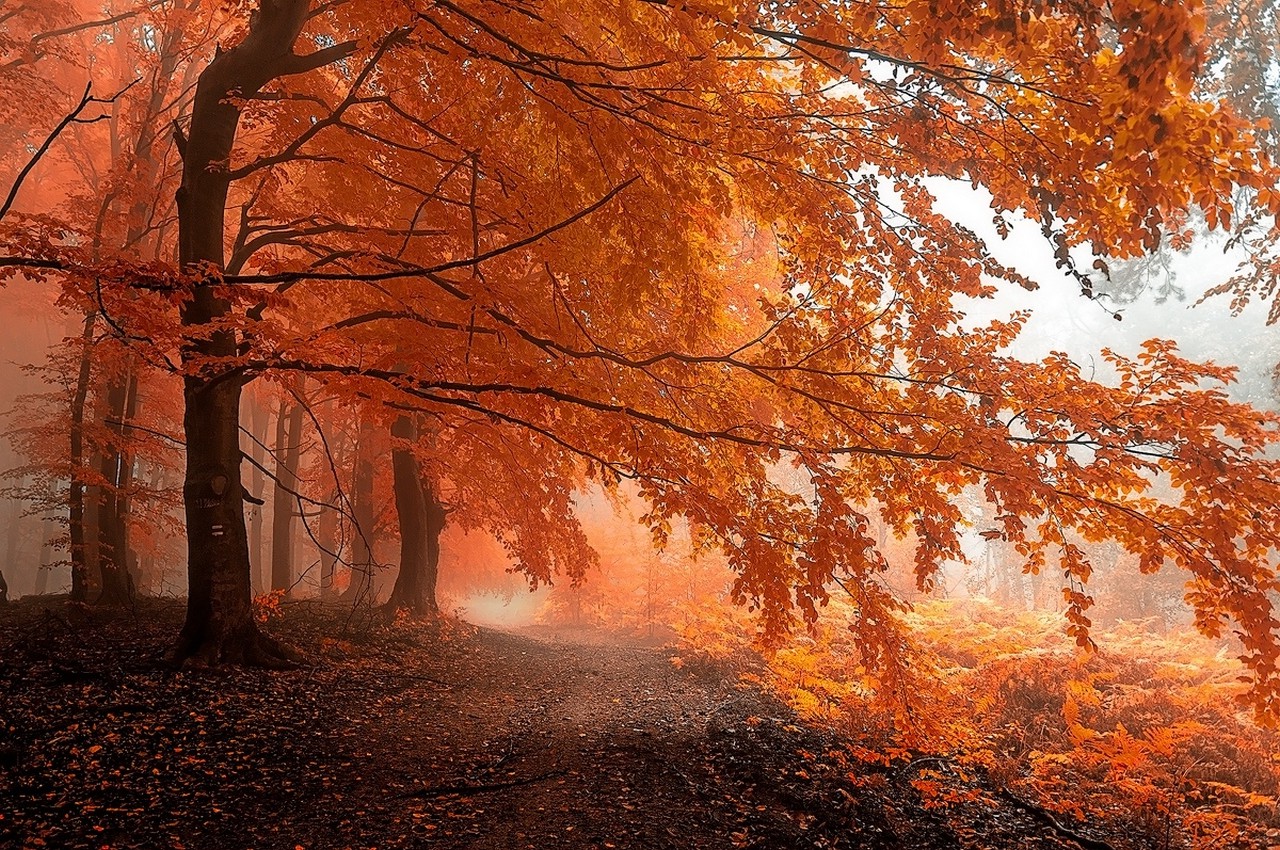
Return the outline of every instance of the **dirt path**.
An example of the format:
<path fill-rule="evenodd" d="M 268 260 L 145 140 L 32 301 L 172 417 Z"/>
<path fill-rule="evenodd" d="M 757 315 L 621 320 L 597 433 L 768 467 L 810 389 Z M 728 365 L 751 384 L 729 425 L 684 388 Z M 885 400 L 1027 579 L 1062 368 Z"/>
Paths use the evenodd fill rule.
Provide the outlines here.
<path fill-rule="evenodd" d="M 719 678 L 688 675 L 669 662 L 670 652 L 650 648 L 548 643 L 494 633 L 476 651 L 476 676 L 462 678 L 445 693 L 416 688 L 401 695 L 383 734 L 400 734 L 407 754 L 429 752 L 452 768 L 442 777 L 435 770 L 417 775 L 409 806 L 426 831 L 444 840 L 437 846 L 500 850 L 551 847 L 730 847 L 751 844 L 751 822 L 768 820 L 754 810 L 767 802 L 754 796 L 754 788 L 726 787 L 710 738 L 731 746 L 743 718 L 743 701 L 756 696 Z M 769 833 L 791 832 L 790 819 L 774 807 L 772 815 L 787 822 L 770 825 Z M 425 715 L 443 719 L 439 726 L 420 722 Z M 451 707 L 466 706 L 461 715 L 447 720 Z M 423 702 L 437 704 L 423 714 Z"/>
<path fill-rule="evenodd" d="M 171 627 L 171 611 L 142 621 L 57 625 L 0 620 L 0 772 L 0 847 L 307 848 L 465 848 L 469 850 L 777 848 L 1068 848 L 1023 811 L 976 806 L 943 814 L 923 808 L 905 773 L 867 774 L 845 763 L 831 740 L 795 721 L 782 706 L 717 669 L 678 669 L 665 649 L 543 640 L 479 629 L 439 636 L 395 629 L 349 644 L 320 641 L 325 628 L 288 627 L 323 660 L 312 669 L 280 673 L 244 670 L 178 675 L 156 664 L 154 651 Z"/>

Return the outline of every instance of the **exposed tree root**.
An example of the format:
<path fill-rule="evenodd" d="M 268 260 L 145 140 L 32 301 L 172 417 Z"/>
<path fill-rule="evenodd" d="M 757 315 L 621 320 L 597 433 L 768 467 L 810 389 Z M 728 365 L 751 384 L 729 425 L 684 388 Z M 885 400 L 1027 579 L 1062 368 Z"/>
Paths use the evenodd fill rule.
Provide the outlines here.
<path fill-rule="evenodd" d="M 429 798 L 450 795 L 466 796 L 492 792 L 532 784 L 565 775 L 565 771 L 561 769 L 518 779 L 495 783 L 483 784 L 464 783 L 438 786 L 407 793 L 405 797 L 422 798 Z"/>
<path fill-rule="evenodd" d="M 122 608 L 126 607 L 136 610 L 136 590 L 132 577 L 128 572 L 116 567 L 110 567 L 103 570 L 101 589 L 95 603 L 100 606 Z"/>
<path fill-rule="evenodd" d="M 1088 850 L 1115 850 L 1108 842 L 1083 835 L 1060 821 L 1047 809 L 1025 800 L 1013 794 L 1006 789 L 1001 789 L 1000 796 L 1026 811 L 1034 817 L 1054 830 L 1057 834 L 1078 844 Z"/>
<path fill-rule="evenodd" d="M 224 665 L 245 665 L 277 670 L 294 669 L 306 661 L 305 655 L 297 649 L 260 630 L 252 621 L 248 627 L 230 630 L 222 634 L 191 634 L 185 628 L 169 656 L 170 664 L 187 669 L 203 669 Z"/>
<path fill-rule="evenodd" d="M 380 613 L 388 623 L 394 622 L 400 611 L 405 611 L 410 618 L 421 621 L 435 622 L 441 619 L 441 613 L 438 607 L 434 605 L 416 605 L 397 599 L 393 596 L 389 601 L 380 606 Z"/>

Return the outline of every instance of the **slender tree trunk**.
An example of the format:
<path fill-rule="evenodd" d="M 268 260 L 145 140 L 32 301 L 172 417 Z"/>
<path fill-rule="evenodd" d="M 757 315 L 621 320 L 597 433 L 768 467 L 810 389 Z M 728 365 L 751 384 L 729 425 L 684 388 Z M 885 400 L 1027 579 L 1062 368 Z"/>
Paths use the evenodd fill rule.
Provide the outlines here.
<path fill-rule="evenodd" d="M 275 469 L 276 482 L 273 501 L 271 589 L 289 591 L 293 583 L 295 517 L 301 509 L 296 494 L 299 485 L 298 468 L 300 460 L 303 407 L 299 402 L 288 404 L 282 399 L 278 413 L 274 451 L 276 460 Z"/>
<path fill-rule="evenodd" d="M 128 527 L 135 461 L 130 448 L 132 440 L 128 424 L 137 417 L 138 391 L 138 373 L 127 367 L 124 373 L 112 379 L 107 389 L 106 424 L 114 439 L 103 449 L 98 469 L 107 485 L 100 495 L 97 522 L 98 555 L 96 559 L 101 582 L 100 602 L 111 606 L 131 602 L 137 584 L 136 555 L 130 548 Z M 154 154 L 163 124 L 158 120 L 170 95 L 166 84 L 152 87 L 134 146 L 131 165 L 140 186 L 150 187 L 160 179 L 161 161 Z M 170 80 L 182 55 L 183 30 L 179 25 L 166 28 L 160 44 L 157 80 Z M 127 251 L 139 253 L 146 236 L 149 207 L 145 196 L 138 196 L 133 204 L 123 247 Z M 112 163 L 120 162 L 123 152 L 117 124 L 122 101 L 114 101 L 111 122 Z M 72 554 L 74 595 L 76 568 L 76 546 L 73 538 Z M 164 240 L 157 238 L 154 243 L 157 255 Z M 188 0 L 188 8 L 195 9 L 195 2 Z"/>
<path fill-rule="evenodd" d="M 417 436 L 415 425 L 409 416 L 400 416 L 393 425 L 392 434 L 397 440 L 392 456 L 395 501 L 400 528 L 401 544 L 400 568 L 387 607 L 392 612 L 404 609 L 415 615 L 433 615 L 438 613 L 436 591 L 439 557 L 439 537 L 445 522 L 445 512 L 429 483 L 425 481 L 411 446 Z"/>
<path fill-rule="evenodd" d="M 986 546 L 994 584 L 994 591 L 993 596 L 998 604 L 1005 607 L 1011 606 L 1014 598 L 1014 590 L 1011 577 L 1005 567 L 1003 556 L 998 543 L 990 540 Z"/>
<path fill-rule="evenodd" d="M 1153 577 L 1148 574 L 1140 574 L 1139 583 L 1139 592 L 1137 596 L 1138 618 L 1147 618 L 1157 613 L 1153 591 Z"/>
<path fill-rule="evenodd" d="M 86 602 L 88 595 L 88 568 L 86 562 L 85 484 L 83 477 L 84 467 L 84 424 L 86 403 L 92 368 L 91 350 L 96 314 L 91 312 L 85 316 L 82 335 L 82 348 L 77 379 L 70 406 L 70 483 L 68 500 L 69 512 L 70 553 L 72 584 L 70 598 L 74 601 Z M 42 569 L 37 581 L 38 588 L 44 578 L 47 587 L 47 570 Z"/>
<path fill-rule="evenodd" d="M 10 517 L 7 532 L 5 560 L 3 566 L 12 570 L 17 559 L 18 548 L 21 538 L 23 515 L 23 502 L 15 498 L 10 499 L 11 506 Z M 38 572 L 36 583 L 38 589 L 40 582 L 40 576 Z M 37 589 L 37 595 L 43 592 Z"/>
<path fill-rule="evenodd" d="M 85 486 L 83 520 L 83 540 L 86 592 L 88 598 L 99 589 L 101 543 L 99 529 L 99 522 L 102 494 L 102 488 L 98 483 Z M 97 470 L 101 464 L 101 453 L 95 450 L 87 460 L 88 468 Z"/>
<path fill-rule="evenodd" d="M 49 577 L 51 570 L 43 566 L 38 566 L 37 569 L 34 594 L 38 596 L 42 596 L 48 594 L 48 589 Z"/>
<path fill-rule="evenodd" d="M 100 603 L 123 606 L 132 600 L 134 584 L 129 573 L 129 548 L 127 523 L 129 499 L 128 492 L 132 484 L 133 457 L 128 448 L 127 427 L 136 410 L 136 377 L 131 373 L 111 382 L 107 392 L 107 424 L 113 439 L 103 450 L 100 471 L 105 483 L 98 520 L 100 545 L 99 558 L 101 581 Z"/>
<path fill-rule="evenodd" d="M 41 543 L 39 565 L 38 569 L 46 575 L 46 582 L 53 569 L 55 558 L 55 549 L 53 541 L 57 526 L 53 509 L 47 509 L 41 521 Z M 52 499 L 52 484 L 50 495 Z"/>
<path fill-rule="evenodd" d="M 256 463 L 251 466 L 251 479 L 250 484 L 252 496 L 262 499 L 265 488 L 265 477 L 262 468 L 265 463 L 265 453 L 263 448 L 268 422 L 268 410 L 263 406 L 255 403 L 249 405 L 250 428 L 254 438 L 249 443 L 249 453 Z M 267 566 L 263 554 L 263 505 L 256 505 L 250 510 L 249 521 L 249 531 L 251 563 L 257 566 L 257 579 L 254 587 L 262 592 L 269 588 L 269 580 Z"/>
<path fill-rule="evenodd" d="M 210 325 L 231 313 L 231 303 L 217 295 L 213 280 L 196 284 L 180 315 L 187 337 L 182 358 L 192 368 L 184 378 L 184 431 L 187 450 L 184 495 L 188 543 L 188 605 L 186 621 L 173 651 L 175 661 L 195 658 L 205 663 L 241 662 L 277 665 L 297 655 L 260 631 L 253 617 L 239 437 L 239 412 L 243 379 L 234 362 L 239 352 L 237 333 L 229 329 L 210 332 Z M 308 71 L 346 55 L 330 47 L 308 58 L 292 53 L 310 9 L 308 0 L 262 0 L 241 43 L 215 57 L 199 76 L 187 137 L 177 136 L 184 169 L 177 196 L 180 266 L 198 275 L 202 264 L 224 269 L 224 217 L 230 178 L 228 173 L 242 104 L 278 76 Z"/>
<path fill-rule="evenodd" d="M 24 501 L 15 498 L 11 500 L 11 509 L 7 535 L 5 559 L 2 567 L 11 569 L 11 575 L 15 574 L 18 555 L 24 523 Z M 48 590 L 48 581 L 51 568 L 41 565 L 37 565 L 34 587 L 35 595 L 44 595 Z"/>
<path fill-rule="evenodd" d="M 320 553 L 321 568 L 320 589 L 320 596 L 324 601 L 334 598 L 334 583 L 337 561 L 339 514 L 331 508 L 321 508 L 318 522 L 317 539 L 324 548 Z"/>
<path fill-rule="evenodd" d="M 447 520 L 447 512 L 444 506 L 440 503 L 437 488 L 424 476 L 421 481 L 426 505 L 426 562 L 421 585 L 421 594 L 426 613 L 439 614 L 437 590 L 441 549 L 440 538 Z"/>
<path fill-rule="evenodd" d="M 320 599 L 334 599 L 334 591 L 333 580 L 338 571 L 338 530 L 338 513 L 328 508 L 321 508 L 319 530 L 317 530 L 316 537 L 327 551 L 321 549 L 320 556 Z"/>
<path fill-rule="evenodd" d="M 352 531 L 352 570 L 350 583 L 342 598 L 344 602 L 355 604 L 373 603 L 373 574 L 374 568 L 373 545 L 375 537 L 374 484 L 374 468 L 365 442 L 362 438 L 357 441 L 355 471 L 352 496 L 352 508 L 354 524 Z"/>
<path fill-rule="evenodd" d="M 157 569 L 157 563 L 154 554 L 148 553 L 139 557 L 138 570 L 144 590 L 149 596 L 162 596 L 163 585 L 162 576 Z"/>
<path fill-rule="evenodd" d="M 570 595 L 569 606 L 569 616 L 570 624 L 576 627 L 582 625 L 582 611 L 581 588 L 577 586 L 571 586 L 568 591 Z"/>
<path fill-rule="evenodd" d="M 275 483 L 273 489 L 272 503 L 270 581 L 268 590 L 287 590 L 291 582 L 291 557 L 293 506 L 293 498 L 282 485 L 286 464 L 283 458 L 287 451 L 288 429 L 288 406 L 282 397 L 277 406 L 273 447 Z"/>
<path fill-rule="evenodd" d="M 1031 586 L 1031 606 L 1032 610 L 1043 610 L 1046 606 L 1046 582 L 1042 570 L 1034 573 L 1030 573 L 1027 577 Z"/>

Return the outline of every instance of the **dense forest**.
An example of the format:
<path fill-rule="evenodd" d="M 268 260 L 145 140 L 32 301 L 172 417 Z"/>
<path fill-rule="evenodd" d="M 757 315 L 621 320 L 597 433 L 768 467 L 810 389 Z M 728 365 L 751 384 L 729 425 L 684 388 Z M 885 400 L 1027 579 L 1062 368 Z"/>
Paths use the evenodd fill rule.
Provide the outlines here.
<path fill-rule="evenodd" d="M 1280 88 L 1276 6 L 1228 0 L 789 2 L 621 0 L 7 0 L 0 8 L 0 496 L 0 844 L 17 847 L 1042 848 L 1196 850 L 1280 847 L 1280 341 Z"/>

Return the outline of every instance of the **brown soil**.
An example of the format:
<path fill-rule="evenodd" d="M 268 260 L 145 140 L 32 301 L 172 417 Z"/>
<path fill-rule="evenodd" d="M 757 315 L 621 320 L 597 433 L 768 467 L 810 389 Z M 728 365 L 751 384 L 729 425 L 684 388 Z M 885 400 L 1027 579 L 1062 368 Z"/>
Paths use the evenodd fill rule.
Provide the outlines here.
<path fill-rule="evenodd" d="M 508 850 L 527 848 L 1055 848 L 1080 846 L 974 779 L 955 786 L 985 791 L 986 801 L 927 810 L 912 785 L 913 765 L 875 771 L 845 760 L 839 740 L 799 722 L 786 708 L 721 667 L 671 664 L 671 649 L 600 641 L 511 634 L 462 626 L 380 626 L 330 610 L 298 605 L 274 629 L 310 652 L 315 666 L 280 673 L 249 669 L 178 673 L 162 665 L 164 642 L 175 634 L 181 612 L 174 603 L 147 603 L 144 610 L 116 615 L 39 599 L 0 609 L 0 846 L 75 848 L 462 848 Z"/>

